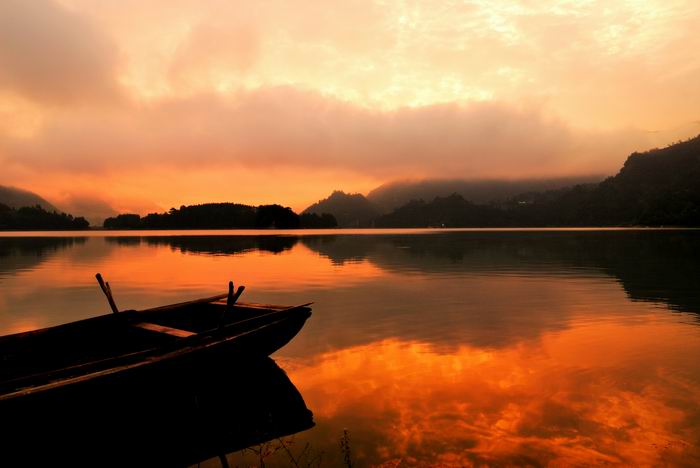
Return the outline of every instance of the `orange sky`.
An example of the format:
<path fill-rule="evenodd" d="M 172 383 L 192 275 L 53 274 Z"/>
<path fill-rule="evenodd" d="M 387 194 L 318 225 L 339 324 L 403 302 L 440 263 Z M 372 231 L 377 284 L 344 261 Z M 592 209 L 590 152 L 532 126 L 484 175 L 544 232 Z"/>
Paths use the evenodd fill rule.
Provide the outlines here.
<path fill-rule="evenodd" d="M 630 0 L 614 2 L 591 0 L 499 0 L 445 1 L 353 0 L 314 2 L 206 0 L 3 0 L 0 7 L 0 183 L 36 191 L 61 206 L 145 212 L 205 201 L 278 202 L 300 209 L 337 189 L 366 192 L 386 180 L 409 177 L 527 177 L 615 172 L 629 152 L 665 144 L 700 133 L 700 67 L 699 4 L 694 0 Z"/>

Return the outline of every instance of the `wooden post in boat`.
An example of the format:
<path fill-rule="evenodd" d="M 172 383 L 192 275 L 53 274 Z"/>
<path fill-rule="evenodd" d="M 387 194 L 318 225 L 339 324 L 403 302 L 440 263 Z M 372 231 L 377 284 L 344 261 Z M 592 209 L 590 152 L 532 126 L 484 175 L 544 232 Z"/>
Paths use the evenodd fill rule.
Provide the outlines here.
<path fill-rule="evenodd" d="M 117 306 L 113 298 L 111 290 L 109 283 L 104 281 L 100 273 L 96 273 L 96 278 L 102 290 L 106 296 L 113 313 L 119 313 Z"/>
<path fill-rule="evenodd" d="M 226 307 L 223 313 L 221 314 L 219 324 L 219 328 L 222 328 L 224 325 L 224 319 L 226 315 L 232 310 L 235 303 L 240 296 L 243 292 L 246 286 L 239 286 L 234 295 L 234 285 L 232 281 L 230 281 L 228 291 L 227 302 Z"/>
<path fill-rule="evenodd" d="M 229 281 L 228 290 L 227 302 L 225 312 L 227 313 L 232 309 L 233 303 L 234 285 L 232 281 Z"/>

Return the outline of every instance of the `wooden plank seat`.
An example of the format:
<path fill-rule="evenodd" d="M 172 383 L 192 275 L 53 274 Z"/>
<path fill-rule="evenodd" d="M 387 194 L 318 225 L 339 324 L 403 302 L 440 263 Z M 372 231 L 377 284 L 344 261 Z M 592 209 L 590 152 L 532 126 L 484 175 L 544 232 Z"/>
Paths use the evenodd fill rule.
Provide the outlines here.
<path fill-rule="evenodd" d="M 260 309 L 276 311 L 277 310 L 282 310 L 286 308 L 285 306 L 273 305 L 269 304 L 253 303 L 236 303 L 234 308 L 253 309 Z M 226 306 L 227 304 L 226 300 L 217 300 L 216 301 L 212 301 L 209 303 L 219 306 Z"/>
<path fill-rule="evenodd" d="M 144 329 L 152 331 L 166 334 L 180 338 L 186 338 L 190 336 L 195 335 L 196 333 L 189 331 L 166 326 L 148 322 L 138 322 L 133 324 L 133 326 Z"/>

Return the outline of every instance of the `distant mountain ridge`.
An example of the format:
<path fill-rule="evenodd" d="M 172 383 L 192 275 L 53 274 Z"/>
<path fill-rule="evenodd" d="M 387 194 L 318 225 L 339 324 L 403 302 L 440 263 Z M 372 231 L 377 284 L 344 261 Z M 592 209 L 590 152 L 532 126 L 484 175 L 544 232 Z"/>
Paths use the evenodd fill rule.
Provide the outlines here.
<path fill-rule="evenodd" d="M 591 175 L 589 176 L 510 180 L 492 179 L 477 180 L 461 179 L 432 179 L 395 181 L 384 184 L 369 192 L 366 198 L 385 214 L 413 200 L 431 201 L 437 197 L 446 197 L 456 193 L 472 203 L 482 204 L 503 202 L 521 193 L 551 190 L 582 184 L 601 182 L 605 177 L 601 175 Z"/>
<path fill-rule="evenodd" d="M 0 185 L 0 204 L 16 209 L 24 207 L 33 207 L 37 205 L 49 212 L 61 212 L 56 207 L 40 196 L 35 193 L 14 187 Z"/>
<path fill-rule="evenodd" d="M 436 197 L 432 201 L 414 200 L 376 219 L 375 226 L 381 228 L 434 227 L 490 227 L 507 225 L 509 220 L 507 215 L 497 208 L 489 205 L 478 205 L 464 199 L 460 194 L 455 193 L 446 197 Z"/>
<path fill-rule="evenodd" d="M 373 221 L 380 213 L 379 209 L 363 195 L 358 193 L 350 194 L 338 190 L 333 192 L 330 196 L 306 208 L 302 213 L 308 214 L 312 213 L 320 215 L 327 213 L 331 214 L 336 218 L 339 227 L 349 228 L 366 227 L 371 227 Z"/>
<path fill-rule="evenodd" d="M 367 196 L 357 193 L 352 194 L 337 190 L 328 197 L 306 208 L 302 213 L 330 213 L 337 219 L 339 227 L 347 228 L 360 227 L 374 227 L 377 219 L 413 201 L 431 201 L 437 198 L 447 198 L 456 193 L 473 204 L 502 203 L 523 192 L 556 189 L 583 183 L 596 183 L 602 180 L 604 176 L 583 176 L 578 177 L 543 179 L 499 180 L 433 179 L 415 181 L 397 181 L 384 184 L 369 192 Z"/>
<path fill-rule="evenodd" d="M 379 187 L 365 197 L 359 194 L 350 195 L 337 191 L 328 198 L 306 209 L 321 209 L 337 216 L 341 211 L 345 222 L 339 222 L 341 227 L 352 227 L 352 223 L 366 227 L 540 227 L 573 226 L 700 226 L 700 136 L 662 148 L 631 154 L 617 174 L 598 183 L 582 177 L 576 185 L 560 186 L 570 178 L 533 181 L 431 181 L 394 183 Z M 445 195 L 420 197 L 420 193 L 429 193 L 456 187 L 474 194 L 474 200 L 456 191 Z M 403 199 L 411 197 L 406 203 L 392 209 L 387 208 Z M 512 193 L 519 188 L 529 189 L 519 193 Z M 536 190 L 542 186 L 550 188 L 543 190 Z"/>

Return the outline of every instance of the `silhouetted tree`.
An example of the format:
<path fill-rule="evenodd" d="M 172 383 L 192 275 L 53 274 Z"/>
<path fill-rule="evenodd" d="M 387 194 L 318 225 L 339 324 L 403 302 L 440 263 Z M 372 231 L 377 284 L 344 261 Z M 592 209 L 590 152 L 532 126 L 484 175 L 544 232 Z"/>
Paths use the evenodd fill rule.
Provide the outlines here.
<path fill-rule="evenodd" d="M 299 228 L 299 216 L 291 210 L 291 208 L 281 206 L 281 205 L 274 204 L 272 205 L 262 205 L 257 208 L 256 215 L 256 228 L 263 228 L 294 229 Z"/>
<path fill-rule="evenodd" d="M 143 227 L 143 224 L 141 218 L 138 214 L 121 214 L 117 216 L 105 219 L 103 223 L 103 227 L 109 229 L 139 229 Z"/>

